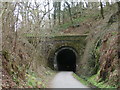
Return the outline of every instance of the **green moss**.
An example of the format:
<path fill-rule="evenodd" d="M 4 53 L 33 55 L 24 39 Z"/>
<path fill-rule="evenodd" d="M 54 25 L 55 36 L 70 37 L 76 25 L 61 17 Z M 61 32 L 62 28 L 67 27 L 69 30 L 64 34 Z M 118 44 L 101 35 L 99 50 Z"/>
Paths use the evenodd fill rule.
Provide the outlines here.
<path fill-rule="evenodd" d="M 23 36 L 28 37 L 34 37 L 35 35 L 31 33 L 26 33 L 24 34 L 23 35 Z"/>

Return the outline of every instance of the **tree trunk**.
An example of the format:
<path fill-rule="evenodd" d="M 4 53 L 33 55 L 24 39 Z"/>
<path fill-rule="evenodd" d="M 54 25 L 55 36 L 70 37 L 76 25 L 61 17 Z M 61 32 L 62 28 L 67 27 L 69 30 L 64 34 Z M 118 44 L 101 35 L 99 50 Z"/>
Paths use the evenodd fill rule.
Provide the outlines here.
<path fill-rule="evenodd" d="M 64 2 L 67 4 L 69 11 L 70 18 L 72 25 L 73 23 L 71 11 L 70 4 L 68 2 Z"/>
<path fill-rule="evenodd" d="M 60 25 L 60 21 L 61 11 L 61 2 L 58 2 L 58 12 L 59 10 L 58 21 Z"/>
<path fill-rule="evenodd" d="M 103 6 L 102 2 L 100 0 L 100 4 L 101 10 L 100 10 L 102 18 L 104 19 L 104 17 Z"/>
<path fill-rule="evenodd" d="M 64 3 L 64 8 L 63 12 L 62 21 L 63 25 L 65 22 L 65 5 Z"/>
<path fill-rule="evenodd" d="M 54 13 L 53 17 L 54 21 L 54 25 L 56 25 L 56 5 L 57 5 L 55 1 L 53 4 L 54 9 Z"/>
<path fill-rule="evenodd" d="M 49 23 L 49 27 L 51 27 L 51 23 L 50 12 L 50 4 L 49 0 L 48 1 L 48 10 L 49 14 L 48 12 Z"/>
<path fill-rule="evenodd" d="M 106 2 L 106 6 L 110 6 L 110 3 L 108 2 Z"/>

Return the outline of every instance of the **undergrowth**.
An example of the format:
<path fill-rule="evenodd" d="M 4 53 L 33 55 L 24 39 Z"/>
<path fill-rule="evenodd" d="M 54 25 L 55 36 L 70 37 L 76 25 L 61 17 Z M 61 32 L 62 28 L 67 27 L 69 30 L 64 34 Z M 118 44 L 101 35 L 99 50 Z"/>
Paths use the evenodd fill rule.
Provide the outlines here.
<path fill-rule="evenodd" d="M 26 78 L 26 83 L 29 87 L 36 88 L 46 88 L 46 86 L 43 82 L 43 79 L 38 76 L 37 75 L 36 73 L 32 71 L 28 71 L 27 75 L 26 73 L 27 80 Z"/>
<path fill-rule="evenodd" d="M 93 85 L 99 88 L 116 88 L 118 87 L 111 86 L 106 83 L 106 81 L 101 81 L 100 83 L 100 80 L 97 80 L 98 74 L 99 76 L 99 70 L 98 73 L 94 75 L 87 79 L 87 81 L 91 83 Z"/>
<path fill-rule="evenodd" d="M 99 76 L 99 72 L 98 70 L 97 74 L 94 75 L 88 78 L 87 77 L 84 79 L 81 77 L 80 77 L 74 73 L 73 76 L 83 84 L 89 87 L 103 88 L 105 89 L 106 88 L 110 88 L 108 89 L 112 88 L 110 89 L 116 88 L 118 87 L 111 86 L 106 83 L 106 81 L 98 82 L 101 80 L 97 80 L 98 74 Z"/>
<path fill-rule="evenodd" d="M 94 18 L 98 18 L 98 15 L 100 18 L 100 13 L 98 12 L 94 13 L 96 14 L 89 13 L 88 15 L 84 15 L 78 18 L 74 19 L 73 18 L 73 23 L 71 22 L 70 21 L 63 24 L 61 24 L 55 27 L 54 30 L 57 31 L 65 30 L 66 29 L 77 24 L 79 24 L 87 20 L 88 19 Z"/>

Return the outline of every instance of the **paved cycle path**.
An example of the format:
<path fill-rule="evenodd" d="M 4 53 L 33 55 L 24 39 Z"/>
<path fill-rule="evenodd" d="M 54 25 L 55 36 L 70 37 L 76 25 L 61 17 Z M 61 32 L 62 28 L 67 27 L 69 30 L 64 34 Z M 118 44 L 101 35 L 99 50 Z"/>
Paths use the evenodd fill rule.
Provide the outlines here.
<path fill-rule="evenodd" d="M 65 71 L 66 72 L 60 72 L 57 74 L 56 75 L 53 79 L 50 85 L 50 88 L 88 88 L 88 87 L 84 85 L 82 83 L 81 84 L 79 80 L 78 82 L 78 80 L 74 78 L 72 74 L 73 74 L 73 72 L 69 72 Z"/>

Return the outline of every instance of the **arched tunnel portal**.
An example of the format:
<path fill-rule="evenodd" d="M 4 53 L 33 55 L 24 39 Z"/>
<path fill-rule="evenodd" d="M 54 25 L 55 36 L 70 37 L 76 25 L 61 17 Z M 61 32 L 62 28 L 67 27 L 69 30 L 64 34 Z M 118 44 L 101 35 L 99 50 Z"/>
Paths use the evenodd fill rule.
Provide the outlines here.
<path fill-rule="evenodd" d="M 66 47 L 62 47 L 58 49 L 55 53 L 54 58 L 54 68 L 58 70 L 59 71 L 71 71 L 75 72 L 76 71 L 76 67 L 77 53 L 75 49 L 71 47 L 67 46 Z"/>
<path fill-rule="evenodd" d="M 40 49 L 38 50 L 41 54 L 41 59 L 44 63 L 45 64 L 50 68 L 54 70 L 63 71 L 71 71 L 78 72 L 81 61 L 82 56 L 83 56 L 86 44 L 87 38 L 86 40 L 87 34 L 83 34 L 81 35 L 66 35 L 60 36 L 62 35 L 58 36 L 60 35 L 52 36 L 47 36 L 43 37 L 39 36 L 30 37 L 32 36 L 27 36 L 29 42 L 35 46 L 35 48 Z M 37 64 L 39 64 L 38 62 Z"/>

